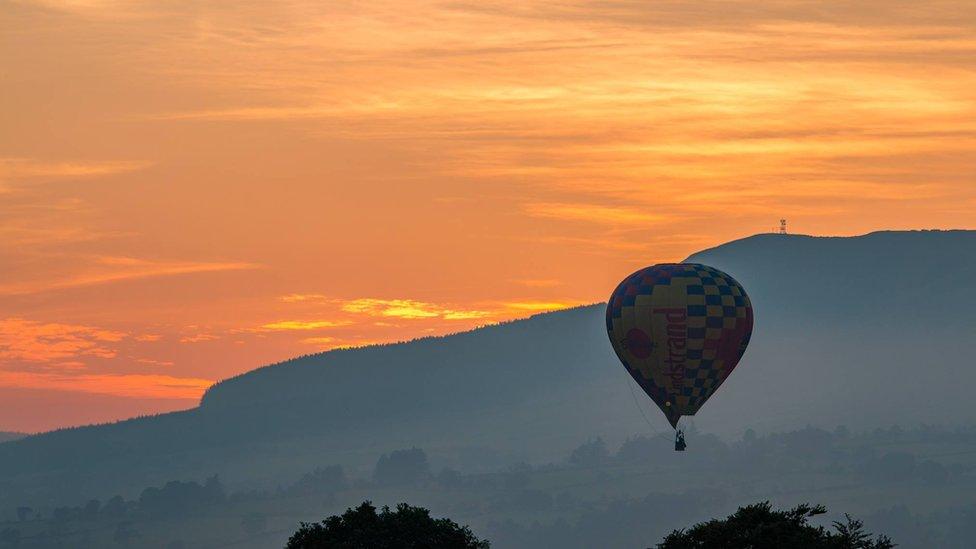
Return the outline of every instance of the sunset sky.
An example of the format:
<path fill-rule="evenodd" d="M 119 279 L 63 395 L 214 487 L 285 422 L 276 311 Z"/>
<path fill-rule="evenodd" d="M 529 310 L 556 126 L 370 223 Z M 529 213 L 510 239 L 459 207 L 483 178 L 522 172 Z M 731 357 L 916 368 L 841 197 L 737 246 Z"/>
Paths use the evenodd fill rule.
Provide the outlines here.
<path fill-rule="evenodd" d="M 619 279 L 641 265 L 682 259 L 697 250 L 771 229 L 785 216 L 794 232 L 851 236 L 880 229 L 976 228 L 976 3 L 969 0 L 738 1 L 394 1 L 350 2 L 5 0 L 0 12 L 0 430 L 36 431 L 194 406 L 208 384 L 273 361 L 339 347 L 441 334 L 605 298 Z"/>

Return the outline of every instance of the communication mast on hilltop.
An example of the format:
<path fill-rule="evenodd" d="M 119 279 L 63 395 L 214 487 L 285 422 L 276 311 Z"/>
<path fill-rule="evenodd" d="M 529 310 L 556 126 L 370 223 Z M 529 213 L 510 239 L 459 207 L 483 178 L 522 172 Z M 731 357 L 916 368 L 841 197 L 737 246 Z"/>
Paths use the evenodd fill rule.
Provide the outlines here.
<path fill-rule="evenodd" d="M 779 234 L 783 234 L 783 235 L 787 234 L 787 221 L 785 218 L 781 219 L 780 220 Z"/>

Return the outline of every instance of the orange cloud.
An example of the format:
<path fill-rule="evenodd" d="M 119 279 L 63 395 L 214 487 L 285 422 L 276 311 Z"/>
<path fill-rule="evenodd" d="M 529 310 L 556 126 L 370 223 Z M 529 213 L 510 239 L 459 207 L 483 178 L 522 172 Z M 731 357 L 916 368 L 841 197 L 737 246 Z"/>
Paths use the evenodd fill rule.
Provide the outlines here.
<path fill-rule="evenodd" d="M 304 294 L 292 293 L 294 294 L 289 294 L 279 297 L 279 300 L 286 303 L 293 303 L 311 301 L 320 301 L 327 300 L 326 296 L 322 294 Z"/>
<path fill-rule="evenodd" d="M 126 337 L 126 333 L 88 326 L 60 323 L 48 323 L 18 318 L 5 318 L 0 321 L 0 359 L 34 362 L 48 362 L 60 359 L 87 356 L 101 358 L 113 358 L 118 353 L 110 344 L 119 342 Z"/>
<path fill-rule="evenodd" d="M 173 361 L 168 361 L 151 359 L 145 358 L 139 358 L 135 360 L 137 363 L 144 364 L 169 367 L 175 364 Z"/>
<path fill-rule="evenodd" d="M 580 305 L 580 303 L 576 302 L 544 301 L 521 301 L 517 302 L 510 302 L 504 303 L 505 307 L 521 311 L 538 312 L 552 311 L 564 309 Z"/>
<path fill-rule="evenodd" d="M 202 333 L 203 334 L 198 334 L 186 336 L 180 338 L 180 343 L 194 343 L 207 342 L 216 340 L 221 339 L 217 335 Z"/>
<path fill-rule="evenodd" d="M 477 310 L 448 310 L 450 309 L 441 311 L 440 316 L 446 320 L 467 320 L 485 318 L 493 314 L 487 311 Z M 397 316 L 395 315 L 386 315 L 389 316 Z"/>
<path fill-rule="evenodd" d="M 448 320 L 460 320 L 490 317 L 491 312 L 480 310 L 462 310 L 443 307 L 435 304 L 408 299 L 389 299 L 361 298 L 345 302 L 342 306 L 342 310 L 346 312 L 373 316 L 392 317 L 408 319 L 442 318 Z"/>
<path fill-rule="evenodd" d="M 348 321 L 312 320 L 284 320 L 266 324 L 259 327 L 256 331 L 295 331 L 316 330 L 326 328 L 332 328 L 350 325 L 352 323 Z"/>

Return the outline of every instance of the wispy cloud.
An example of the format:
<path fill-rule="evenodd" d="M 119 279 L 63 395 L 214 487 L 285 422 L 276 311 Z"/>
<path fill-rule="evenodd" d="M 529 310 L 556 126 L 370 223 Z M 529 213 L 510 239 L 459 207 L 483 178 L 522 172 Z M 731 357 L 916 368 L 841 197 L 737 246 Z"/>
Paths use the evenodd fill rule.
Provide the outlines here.
<path fill-rule="evenodd" d="M 648 211 L 631 207 L 620 207 L 581 203 L 527 203 L 522 206 L 524 211 L 533 216 L 607 224 L 647 224 L 663 221 L 667 217 Z"/>
<path fill-rule="evenodd" d="M 0 295 L 20 295 L 31 294 L 145 278 L 204 273 L 246 270 L 262 268 L 259 264 L 244 262 L 178 262 L 156 261 L 130 257 L 112 256 L 99 256 L 87 267 L 87 271 L 57 279 L 4 284 L 0 286 Z"/>
<path fill-rule="evenodd" d="M 149 167 L 153 163 L 142 161 L 73 162 L 43 162 L 31 159 L 9 158 L 0 158 L 0 180 L 10 179 L 47 178 L 85 178 L 110 175 L 136 171 Z"/>
<path fill-rule="evenodd" d="M 199 333 L 201 334 L 196 334 L 184 336 L 179 339 L 180 343 L 187 343 L 191 344 L 196 343 L 200 343 L 214 341 L 220 339 L 220 336 L 212 334 L 206 333 Z"/>
<path fill-rule="evenodd" d="M 140 364 L 145 364 L 155 366 L 162 366 L 167 367 L 172 366 L 175 364 L 173 361 L 165 360 L 161 360 L 145 358 L 138 358 L 134 360 Z"/>
<path fill-rule="evenodd" d="M 321 107 L 271 106 L 261 107 L 252 107 L 163 113 L 150 116 L 148 119 L 163 120 L 237 121 L 292 120 L 334 118 L 344 118 L 357 114 L 363 115 L 390 112 L 400 109 L 401 105 L 393 101 L 368 102 L 348 103 L 344 105 Z"/>

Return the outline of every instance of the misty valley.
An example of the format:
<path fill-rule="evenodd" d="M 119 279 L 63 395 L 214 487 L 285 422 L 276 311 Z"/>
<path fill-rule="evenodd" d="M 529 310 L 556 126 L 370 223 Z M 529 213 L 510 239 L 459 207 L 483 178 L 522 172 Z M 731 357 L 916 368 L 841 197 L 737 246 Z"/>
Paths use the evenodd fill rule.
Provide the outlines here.
<path fill-rule="evenodd" d="M 497 547 L 651 547 L 672 530 L 730 512 L 740 505 L 763 500 L 786 506 L 811 500 L 825 505 L 829 509 L 822 522 L 843 518 L 843 512 L 859 515 L 869 531 L 884 531 L 902 547 L 971 548 L 976 505 L 971 498 L 976 486 L 976 427 L 951 429 L 924 426 L 912 429 L 897 427 L 855 433 L 842 426 L 829 431 L 813 427 L 759 436 L 751 429 L 734 442 L 692 430 L 687 434 L 692 452 L 682 456 L 672 452 L 670 434 L 636 435 L 613 445 L 598 437 L 584 442 L 558 461 L 539 464 L 516 462 L 486 471 L 482 462 L 435 455 L 414 447 L 381 454 L 372 468 L 352 468 L 323 460 L 323 465 L 271 488 L 234 491 L 216 476 L 194 480 L 180 479 L 122 496 L 54 506 L 19 506 L 6 512 L 0 530 L 0 547 L 156 547 L 169 549 L 199 547 L 280 547 L 300 522 L 315 522 L 368 499 L 380 506 L 408 501 L 467 525 Z"/>

